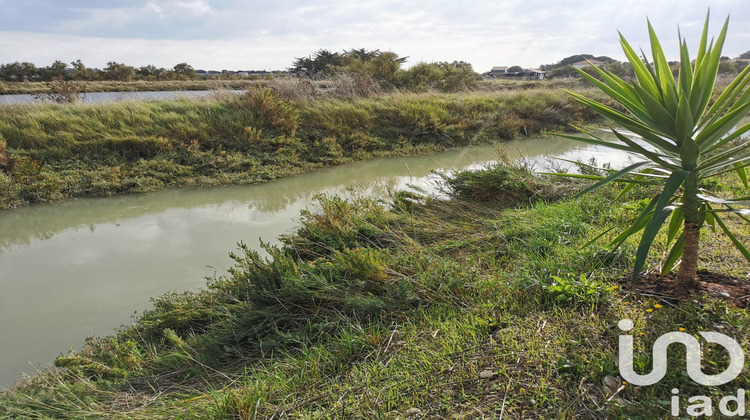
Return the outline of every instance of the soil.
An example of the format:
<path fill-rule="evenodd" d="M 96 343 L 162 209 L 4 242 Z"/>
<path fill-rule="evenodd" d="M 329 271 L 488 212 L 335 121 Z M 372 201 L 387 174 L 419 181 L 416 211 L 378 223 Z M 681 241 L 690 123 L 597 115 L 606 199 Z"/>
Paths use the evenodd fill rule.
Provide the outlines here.
<path fill-rule="evenodd" d="M 693 298 L 702 295 L 727 301 L 728 305 L 740 308 L 750 308 L 750 278 L 743 278 L 733 277 L 718 273 L 703 271 L 698 273 L 699 281 L 699 289 L 693 293 Z M 669 273 L 665 278 L 654 272 L 642 274 L 639 278 L 637 284 L 633 286 L 630 275 L 621 279 L 620 283 L 624 291 L 646 295 L 673 301 L 684 300 L 685 296 L 677 296 L 674 289 L 675 273 Z"/>

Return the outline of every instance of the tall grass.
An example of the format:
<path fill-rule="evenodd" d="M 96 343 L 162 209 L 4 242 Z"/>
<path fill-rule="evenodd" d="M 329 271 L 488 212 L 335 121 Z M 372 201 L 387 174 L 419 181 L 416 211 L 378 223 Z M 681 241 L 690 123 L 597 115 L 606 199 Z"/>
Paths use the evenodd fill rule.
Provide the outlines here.
<path fill-rule="evenodd" d="M 243 95 L 219 96 L 198 100 L 111 103 L 95 105 L 71 105 L 43 104 L 6 106 L 0 116 L 0 133 L 7 143 L 8 164 L 0 180 L 0 208 L 81 196 L 98 196 L 158 190 L 165 187 L 249 183 L 260 182 L 321 167 L 377 156 L 424 153 L 458 146 L 495 141 L 536 134 L 543 130 L 565 131 L 571 123 L 592 122 L 596 116 L 558 93 L 544 90 L 513 92 L 480 92 L 449 95 L 432 93 L 418 94 L 397 93 L 367 97 L 289 99 L 290 94 L 279 88 L 253 88 Z"/>

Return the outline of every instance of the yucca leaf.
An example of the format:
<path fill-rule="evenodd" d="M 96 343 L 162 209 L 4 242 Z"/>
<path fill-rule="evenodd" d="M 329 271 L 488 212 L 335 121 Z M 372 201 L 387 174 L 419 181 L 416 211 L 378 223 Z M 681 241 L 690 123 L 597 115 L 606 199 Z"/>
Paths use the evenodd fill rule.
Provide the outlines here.
<path fill-rule="evenodd" d="M 657 36 L 648 18 L 647 23 L 652 54 L 654 65 L 654 70 L 655 78 L 662 94 L 662 104 L 669 112 L 672 116 L 676 113 L 678 106 L 678 97 L 672 73 Z"/>
<path fill-rule="evenodd" d="M 737 157 L 743 155 L 745 150 L 746 149 L 750 150 L 750 142 L 744 142 L 736 146 L 730 148 L 704 160 L 697 168 L 701 170 L 724 164 L 728 162 L 737 161 Z"/>
<path fill-rule="evenodd" d="M 678 165 L 665 161 L 662 156 L 648 150 L 643 147 L 636 142 L 628 138 L 617 131 L 613 129 L 612 131 L 615 136 L 621 141 L 630 147 L 634 151 L 640 154 L 649 159 L 653 162 L 658 164 L 665 168 L 675 170 L 679 170 L 681 167 Z"/>
<path fill-rule="evenodd" d="M 727 144 L 735 139 L 740 137 L 750 130 L 750 122 L 738 128 L 734 131 L 725 136 L 715 140 L 712 144 L 706 145 L 706 147 L 701 149 L 701 151 L 707 153 L 712 151 Z"/>
<path fill-rule="evenodd" d="M 625 194 L 634 188 L 638 184 L 628 184 L 624 186 L 615 198 L 615 200 L 618 200 L 625 196 Z M 643 173 L 635 176 L 632 180 L 639 181 L 648 176 L 650 176 L 654 169 L 652 168 L 647 168 L 642 171 Z"/>
<path fill-rule="evenodd" d="M 575 68 L 576 71 L 584 78 L 596 86 L 608 95 L 622 104 L 631 112 L 642 119 L 651 119 L 651 118 L 643 104 L 639 103 L 638 99 L 632 92 L 629 86 L 622 86 L 618 81 L 623 82 L 614 75 L 610 76 L 603 70 L 592 64 L 591 67 L 596 70 L 607 83 L 601 81 L 590 75 L 581 69 Z"/>
<path fill-rule="evenodd" d="M 708 36 L 709 23 L 710 13 L 710 8 L 707 12 L 703 27 L 701 39 L 699 42 L 699 47 L 697 52 L 696 61 L 696 66 L 698 66 L 702 61 L 706 51 L 707 40 Z"/>
<path fill-rule="evenodd" d="M 682 37 L 678 26 L 678 35 L 680 51 L 680 68 L 678 76 L 678 84 L 683 96 L 689 95 L 692 86 L 693 74 L 690 62 L 689 53 L 686 41 Z M 694 120 L 698 118 L 694 113 L 693 118 Z"/>
<path fill-rule="evenodd" d="M 564 90 L 562 90 L 572 96 L 574 100 L 588 107 L 608 119 L 642 136 L 656 137 L 655 136 L 652 129 L 645 124 L 615 109 L 585 97 L 575 92 Z"/>
<path fill-rule="evenodd" d="M 734 167 L 745 188 L 749 188 L 747 174 L 745 169 L 743 165 L 739 162 L 735 162 Z"/>
<path fill-rule="evenodd" d="M 680 187 L 688 176 L 689 172 L 685 171 L 675 171 L 666 182 L 662 191 L 658 196 L 658 200 L 654 208 L 653 215 L 644 229 L 636 254 L 632 281 L 636 282 L 640 272 L 646 261 L 647 256 L 654 239 L 666 219 L 674 208 L 667 206 L 673 198 L 675 193 Z"/>
<path fill-rule="evenodd" d="M 707 126 L 696 136 L 695 140 L 700 144 L 706 144 L 710 145 L 721 140 L 723 136 L 739 123 L 744 118 L 745 118 L 750 110 L 750 101 L 730 111 L 714 123 Z"/>
<path fill-rule="evenodd" d="M 712 166 L 701 171 L 701 177 L 708 177 L 717 176 L 725 173 L 739 170 L 750 166 L 750 152 L 744 152 L 735 158 L 720 162 Z"/>
<path fill-rule="evenodd" d="M 625 54 L 632 66 L 637 79 L 641 87 L 651 93 L 653 97 L 658 97 L 659 93 L 652 76 L 650 72 L 638 55 L 632 48 L 621 33 L 618 32 L 620 37 L 620 43 Z"/>
<path fill-rule="evenodd" d="M 720 96 L 706 113 L 704 118 L 698 126 L 700 128 L 708 124 L 714 123 L 733 103 L 740 103 L 743 101 L 737 101 L 743 94 L 743 92 L 747 86 L 748 80 L 750 77 L 750 66 L 746 66 L 724 90 Z"/>
<path fill-rule="evenodd" d="M 750 220 L 746 219 L 745 216 L 750 216 L 750 209 L 733 209 L 729 208 L 727 209 L 717 209 L 711 210 L 711 213 L 731 213 L 736 215 L 740 217 L 745 221 L 750 223 Z"/>
<path fill-rule="evenodd" d="M 675 119 L 675 132 L 679 143 L 682 142 L 687 138 L 691 138 L 695 127 L 691 111 L 689 108 L 689 101 L 686 97 L 682 96 L 679 101 L 679 104 L 677 108 L 677 115 Z"/>
<path fill-rule="evenodd" d="M 715 211 L 714 216 L 716 222 L 724 232 L 730 239 L 735 246 L 743 255 L 750 262 L 750 253 L 744 245 L 740 242 L 726 225 L 721 219 Z"/>
<path fill-rule="evenodd" d="M 705 224 L 711 227 L 712 231 L 712 232 L 716 232 L 716 224 L 715 219 L 712 212 L 710 211 L 706 211 L 705 218 Z"/>
<path fill-rule="evenodd" d="M 669 245 L 675 237 L 678 232 L 679 232 L 684 220 L 683 211 L 680 207 L 677 207 L 672 213 L 668 227 L 667 236 L 667 245 Z"/>
<path fill-rule="evenodd" d="M 640 136 L 644 140 L 661 151 L 665 154 L 673 156 L 678 156 L 679 150 L 677 145 L 671 143 L 662 138 L 649 127 L 642 122 L 636 120 L 610 107 L 590 99 L 584 96 L 574 92 L 563 90 L 572 96 L 574 100 L 590 108 L 604 117 L 616 123 Z"/>
<path fill-rule="evenodd" d="M 678 259 L 682 256 L 684 247 L 684 233 L 682 233 L 672 247 L 664 262 L 662 267 L 661 276 L 666 276 L 674 267 Z"/>
<path fill-rule="evenodd" d="M 613 173 L 617 171 L 616 169 L 598 167 L 584 162 L 561 158 L 553 158 L 556 160 L 573 164 L 573 165 L 580 166 L 594 170 L 599 171 L 603 171 L 609 173 Z M 646 177 L 665 179 L 671 174 L 671 171 L 665 171 L 666 175 L 662 174 L 654 174 L 652 173 L 659 168 L 648 168 L 644 170 L 639 172 L 632 172 L 633 175 L 637 175 L 641 178 Z"/>
<path fill-rule="evenodd" d="M 556 136 L 590 144 L 602 146 L 623 151 L 628 152 L 633 152 L 635 151 L 625 145 L 620 144 L 615 142 L 608 141 L 598 138 L 590 138 L 572 135 L 564 134 L 556 134 Z"/>
<path fill-rule="evenodd" d="M 735 199 L 724 199 L 705 194 L 697 194 L 698 198 L 704 201 L 716 204 L 737 205 L 741 205 L 750 206 L 750 202 L 742 201 Z"/>
<path fill-rule="evenodd" d="M 713 42 L 707 51 L 708 56 L 704 61 L 705 71 L 701 77 L 701 85 L 697 86 L 698 88 L 703 90 L 700 100 L 699 108 L 695 111 L 700 115 L 702 115 L 708 105 L 713 89 L 720 61 L 720 56 L 728 27 L 729 20 L 727 18 L 717 39 L 714 47 Z"/>
<path fill-rule="evenodd" d="M 626 230 L 611 241 L 609 245 L 612 247 L 616 248 L 622 245 L 626 239 L 644 228 L 650 219 L 653 213 L 653 208 L 655 207 L 658 196 L 652 199 L 639 215 Z"/>
<path fill-rule="evenodd" d="M 578 197 L 589 192 L 601 187 L 621 178 L 626 175 L 637 169 L 652 164 L 648 161 L 644 161 L 642 162 L 638 162 L 620 170 L 606 177 L 601 179 L 600 181 L 576 194 L 575 197 Z"/>
<path fill-rule="evenodd" d="M 676 134 L 674 130 L 675 119 L 668 109 L 665 108 L 663 103 L 657 98 L 652 97 L 647 91 L 639 86 L 635 85 L 634 88 L 638 92 L 639 98 L 650 114 L 650 118 L 646 121 L 642 122 L 653 121 L 649 125 L 651 129 L 673 138 Z"/>

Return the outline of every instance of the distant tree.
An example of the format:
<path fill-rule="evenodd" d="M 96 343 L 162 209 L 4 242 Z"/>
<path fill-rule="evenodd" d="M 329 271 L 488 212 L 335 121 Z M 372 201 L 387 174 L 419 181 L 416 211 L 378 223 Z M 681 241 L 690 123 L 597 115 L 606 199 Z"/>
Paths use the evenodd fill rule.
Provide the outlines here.
<path fill-rule="evenodd" d="M 606 70 L 614 74 L 619 77 L 624 78 L 629 77 L 631 72 L 632 68 L 629 64 L 629 62 L 627 66 L 620 62 L 615 60 L 608 62 L 599 67 Z"/>
<path fill-rule="evenodd" d="M 14 81 L 31 81 L 39 78 L 39 70 L 33 63 L 25 62 L 15 62 L 0 66 L 0 79 L 13 82 Z"/>
<path fill-rule="evenodd" d="M 510 66 L 507 70 L 508 73 L 515 73 L 523 71 L 523 69 L 522 67 L 517 65 Z"/>
<path fill-rule="evenodd" d="M 113 62 L 108 62 L 107 66 L 104 70 L 104 77 L 109 80 L 126 81 L 130 81 L 136 76 L 135 68 L 121 63 Z"/>
<path fill-rule="evenodd" d="M 141 67 L 136 70 L 137 75 L 142 78 L 157 78 L 166 71 L 164 68 L 159 68 L 153 65 L 147 65 Z"/>
<path fill-rule="evenodd" d="M 733 61 L 721 61 L 719 64 L 718 69 L 718 73 L 721 74 L 737 74 L 738 72 L 737 66 L 735 62 Z"/>
<path fill-rule="evenodd" d="M 311 56 L 300 58 L 296 58 L 289 70 L 292 74 L 303 75 L 311 77 L 323 74 L 333 74 L 336 68 L 344 64 L 343 58 L 341 54 L 324 49 L 320 49 Z"/>
<path fill-rule="evenodd" d="M 399 85 L 402 87 L 419 91 L 423 91 L 433 89 L 445 92 L 454 92 L 474 88 L 477 86 L 481 76 L 475 72 L 470 64 L 462 61 L 456 61 L 452 62 L 418 63 L 406 71 L 402 71 L 399 75 Z"/>
<path fill-rule="evenodd" d="M 347 72 L 356 73 L 368 76 L 380 82 L 393 84 L 396 80 L 396 74 L 407 59 L 389 51 L 359 49 L 344 50 L 340 53 L 322 49 L 307 57 L 296 58 L 289 70 L 293 74 L 311 77 L 320 77 L 331 76 L 338 72 Z"/>
<path fill-rule="evenodd" d="M 366 74 L 378 81 L 393 84 L 397 73 L 400 69 L 402 64 L 406 62 L 407 57 L 400 57 L 394 52 L 387 51 L 378 54 L 377 56 L 368 61 L 368 65 L 366 69 Z"/>
<path fill-rule="evenodd" d="M 745 52 L 741 54 L 740 54 L 739 58 L 742 59 L 750 59 L 750 50 L 749 50 Z"/>
<path fill-rule="evenodd" d="M 577 62 L 588 60 L 595 60 L 607 63 L 615 60 L 610 57 L 606 56 L 596 56 L 589 54 L 578 54 L 567 57 L 563 59 L 559 62 L 554 64 L 548 64 L 540 66 L 540 69 L 546 71 L 551 70 L 557 68 L 564 67 L 573 64 Z"/>
<path fill-rule="evenodd" d="M 187 63 L 180 63 L 175 65 L 173 69 L 174 73 L 185 78 L 194 78 L 196 74 L 195 69 Z"/>
<path fill-rule="evenodd" d="M 47 81 L 55 79 L 60 80 L 68 78 L 67 64 L 59 60 L 55 60 L 51 65 L 46 67 L 40 71 L 42 79 Z"/>
<path fill-rule="evenodd" d="M 100 74 L 96 70 L 88 68 L 84 65 L 80 59 L 70 63 L 73 68 L 73 73 L 72 77 L 76 80 L 88 80 L 86 81 L 96 80 L 100 78 Z"/>
<path fill-rule="evenodd" d="M 369 51 L 364 48 L 356 49 L 344 50 L 342 56 L 346 59 L 353 59 L 358 60 L 362 62 L 366 62 L 371 60 L 381 54 L 379 49 Z"/>
<path fill-rule="evenodd" d="M 577 77 L 578 74 L 573 66 L 568 65 L 568 66 L 553 68 L 547 72 L 546 77 L 551 79 L 556 78 L 560 78 Z"/>

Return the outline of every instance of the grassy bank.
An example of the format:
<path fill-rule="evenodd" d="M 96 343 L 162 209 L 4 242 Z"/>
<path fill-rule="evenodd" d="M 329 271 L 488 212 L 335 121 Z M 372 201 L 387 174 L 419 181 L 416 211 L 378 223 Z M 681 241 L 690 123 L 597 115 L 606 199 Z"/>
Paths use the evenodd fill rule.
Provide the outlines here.
<path fill-rule="evenodd" d="M 155 300 L 155 308 L 112 337 L 91 339 L 82 352 L 58 358 L 56 371 L 46 373 L 0 397 L 0 417 L 139 418 L 266 418 L 270 417 L 337 418 L 666 418 L 671 388 L 681 389 L 683 408 L 689 395 L 719 396 L 747 387 L 749 372 L 722 387 L 699 387 L 682 374 L 685 358 L 671 357 L 668 375 L 654 387 L 617 387 L 617 321 L 626 317 L 634 321 L 639 367 L 648 366 L 649 344 L 666 331 L 722 331 L 747 347 L 750 336 L 748 312 L 708 298 L 676 303 L 649 296 L 627 294 L 616 283 L 628 271 L 635 242 L 614 254 L 582 245 L 609 227 L 626 227 L 648 191 L 636 188 L 627 195 L 625 205 L 615 204 L 616 191 L 606 190 L 582 199 L 564 199 L 581 186 L 536 178 L 517 167 L 502 166 L 478 173 L 462 173 L 447 181 L 455 199 L 438 201 L 405 193 L 397 194 L 391 206 L 365 198 L 349 202 L 322 196 L 317 212 L 303 213 L 301 228 L 284 239 L 282 248 L 269 248 L 270 261 L 242 247 L 234 256 L 237 266 L 226 275 L 211 279 L 205 292 L 165 295 Z M 705 231 L 706 255 L 701 268 L 744 276 L 750 268 L 723 235 Z M 723 351 L 704 352 L 704 368 L 721 370 L 726 362 Z M 728 196 L 740 196 L 745 190 L 729 178 L 710 187 Z M 750 227 L 737 224 L 738 233 L 747 242 Z M 654 258 L 665 251 L 657 240 Z"/>
<path fill-rule="evenodd" d="M 155 102 L 126 102 L 95 105 L 61 105 L 43 104 L 7 106 L 0 115 L 0 209 L 35 203 L 61 200 L 69 197 L 102 196 L 150 191 L 179 186 L 206 186 L 261 182 L 322 167 L 378 156 L 426 153 L 453 147 L 569 129 L 569 124 L 595 121 L 596 116 L 561 93 L 542 89 L 454 94 L 397 94 L 377 95 L 366 98 L 288 100 L 269 89 L 257 88 L 242 96 L 228 95 L 208 99 Z"/>
<path fill-rule="evenodd" d="M 67 82 L 77 91 L 82 93 L 97 92 L 129 92 L 152 91 L 182 91 L 228 89 L 246 89 L 252 86 L 262 85 L 263 81 L 257 80 L 172 80 L 170 81 L 71 81 Z M 56 82 L 0 82 L 0 94 L 36 94 L 49 92 Z"/>

